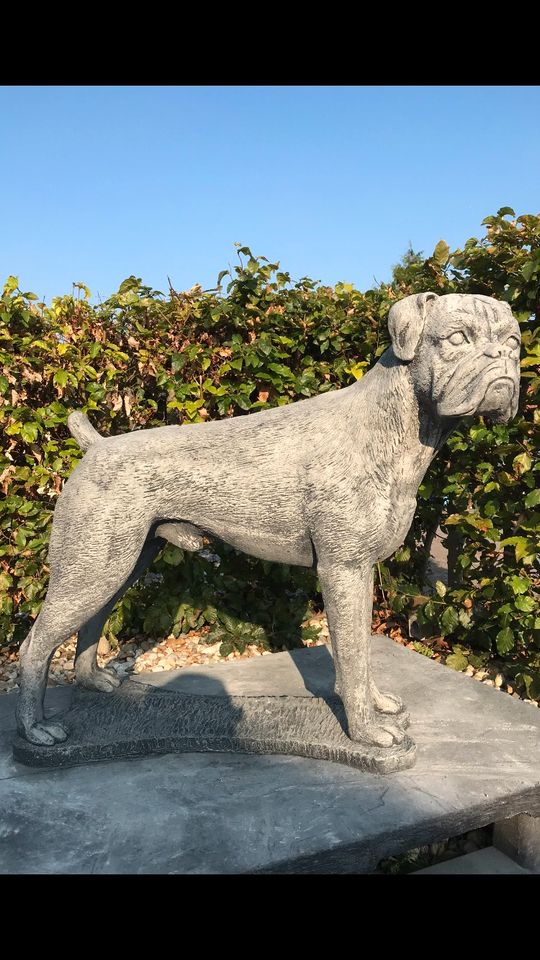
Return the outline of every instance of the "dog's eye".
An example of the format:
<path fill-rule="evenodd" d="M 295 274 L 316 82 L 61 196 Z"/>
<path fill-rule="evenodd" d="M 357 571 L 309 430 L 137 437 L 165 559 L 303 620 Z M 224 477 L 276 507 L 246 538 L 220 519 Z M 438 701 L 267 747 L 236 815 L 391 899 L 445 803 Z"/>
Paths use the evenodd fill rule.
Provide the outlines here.
<path fill-rule="evenodd" d="M 506 344 L 513 350 L 518 349 L 520 346 L 520 340 L 515 336 L 511 336 L 506 340 Z"/>
<path fill-rule="evenodd" d="M 464 333 L 460 331 L 455 331 L 448 339 L 452 345 L 456 346 L 468 341 Z"/>

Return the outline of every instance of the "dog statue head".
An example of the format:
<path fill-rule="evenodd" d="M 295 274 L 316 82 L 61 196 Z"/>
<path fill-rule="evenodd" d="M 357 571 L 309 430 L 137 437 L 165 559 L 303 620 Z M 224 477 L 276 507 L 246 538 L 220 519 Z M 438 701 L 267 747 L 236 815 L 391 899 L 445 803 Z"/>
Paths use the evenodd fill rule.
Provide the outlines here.
<path fill-rule="evenodd" d="M 388 323 L 394 354 L 398 359 L 407 363 L 416 392 L 423 401 L 434 406 L 439 417 L 460 417 L 480 413 L 493 423 L 506 423 L 516 415 L 519 395 L 520 330 L 508 304 L 487 296 L 458 294 L 439 295 L 428 292 L 407 297 L 393 305 L 390 311 Z"/>

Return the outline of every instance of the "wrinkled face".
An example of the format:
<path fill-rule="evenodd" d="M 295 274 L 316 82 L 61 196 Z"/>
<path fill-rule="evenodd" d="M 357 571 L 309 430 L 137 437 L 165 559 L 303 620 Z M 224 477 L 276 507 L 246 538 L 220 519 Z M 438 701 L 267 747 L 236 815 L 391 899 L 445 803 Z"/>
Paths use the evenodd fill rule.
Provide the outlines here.
<path fill-rule="evenodd" d="M 418 390 L 432 401 L 440 417 L 457 417 L 480 414 L 496 424 L 506 422 L 515 416 L 518 404 L 520 367 L 519 363 L 521 338 L 519 327 L 508 305 L 489 297 L 452 294 L 430 299 L 425 305 L 423 328 L 417 349 L 410 365 L 411 376 Z"/>

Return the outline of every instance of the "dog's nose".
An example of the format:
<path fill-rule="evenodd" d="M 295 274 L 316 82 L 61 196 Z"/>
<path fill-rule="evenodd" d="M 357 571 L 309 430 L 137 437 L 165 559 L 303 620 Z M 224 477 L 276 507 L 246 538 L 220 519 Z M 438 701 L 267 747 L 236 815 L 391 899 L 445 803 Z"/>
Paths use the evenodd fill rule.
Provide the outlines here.
<path fill-rule="evenodd" d="M 504 350 L 504 346 L 497 342 L 490 342 L 484 345 L 484 354 L 490 357 L 494 358 L 503 356 Z"/>

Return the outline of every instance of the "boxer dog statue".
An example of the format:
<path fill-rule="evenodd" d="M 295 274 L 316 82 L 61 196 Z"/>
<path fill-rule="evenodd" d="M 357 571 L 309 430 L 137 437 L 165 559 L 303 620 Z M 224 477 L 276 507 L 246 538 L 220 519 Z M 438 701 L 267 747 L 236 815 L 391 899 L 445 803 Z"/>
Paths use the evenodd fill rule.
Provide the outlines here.
<path fill-rule="evenodd" d="M 86 453 L 67 481 L 56 504 L 49 551 L 50 583 L 41 611 L 21 648 L 21 672 L 17 719 L 19 735 L 34 744 L 51 745 L 68 737 L 60 722 L 44 718 L 43 701 L 49 665 L 55 648 L 77 631 L 76 680 L 86 688 L 110 691 L 120 682 L 114 670 L 98 669 L 96 654 L 101 631 L 114 606 L 168 541 L 189 551 L 201 549 L 204 536 L 218 538 L 256 558 L 317 568 L 327 614 L 336 674 L 336 690 L 342 698 L 350 740 L 390 749 L 405 737 L 399 717 L 404 707 L 398 697 L 379 691 L 372 677 L 370 660 L 373 564 L 389 557 L 403 542 L 414 517 L 417 490 L 433 458 L 462 416 L 480 414 L 499 424 L 514 417 L 518 406 L 520 331 L 508 305 L 487 296 L 425 293 L 406 297 L 393 305 L 388 316 L 391 345 L 367 375 L 349 387 L 251 415 L 191 425 L 165 426 L 102 439 L 81 412 L 71 414 L 67 424 Z"/>

